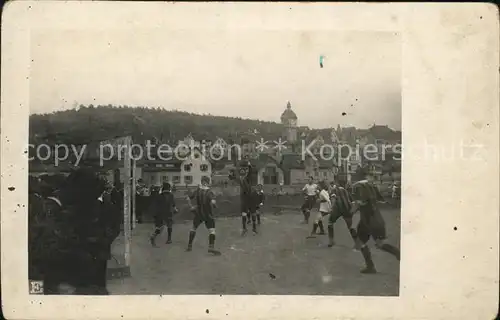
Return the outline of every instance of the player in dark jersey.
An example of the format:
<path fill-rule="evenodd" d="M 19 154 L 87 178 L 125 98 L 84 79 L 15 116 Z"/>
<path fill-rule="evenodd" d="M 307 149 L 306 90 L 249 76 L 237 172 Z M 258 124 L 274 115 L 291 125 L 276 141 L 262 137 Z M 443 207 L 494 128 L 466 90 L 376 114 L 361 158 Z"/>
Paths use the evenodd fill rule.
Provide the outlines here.
<path fill-rule="evenodd" d="M 204 176 L 201 180 L 201 185 L 188 199 L 190 203 L 191 210 L 194 214 L 192 230 L 190 229 L 188 246 L 186 251 L 192 251 L 192 245 L 196 235 L 196 231 L 200 224 L 204 223 L 209 232 L 209 245 L 208 252 L 214 255 L 221 255 L 220 251 L 214 249 L 215 241 L 215 223 L 213 211 L 216 206 L 215 194 L 210 189 L 210 178 Z"/>
<path fill-rule="evenodd" d="M 253 207 L 249 209 L 252 209 L 251 215 L 254 215 L 256 218 L 256 222 L 259 226 L 261 223 L 261 208 L 263 205 L 265 197 L 262 184 L 258 184 L 252 192 L 252 198 L 251 202 Z M 252 223 L 253 219 L 253 217 L 248 219 L 247 220 L 247 224 L 248 224 Z"/>
<path fill-rule="evenodd" d="M 341 216 L 344 220 L 355 243 L 357 238 L 357 233 L 356 229 L 352 226 L 353 215 L 351 211 L 352 209 L 352 199 L 351 195 L 347 190 L 340 186 L 333 183 L 330 188 L 330 193 L 332 205 L 332 211 L 329 217 L 328 224 L 328 232 L 329 242 L 328 247 L 331 247 L 335 244 L 334 239 L 334 225 Z"/>
<path fill-rule="evenodd" d="M 354 205 L 352 212 L 360 211 L 360 220 L 357 229 L 357 239 L 360 245 L 360 249 L 367 267 L 361 270 L 362 273 L 377 273 L 371 255 L 371 253 L 367 245 L 370 238 L 374 238 L 376 243 L 376 247 L 393 255 L 399 260 L 400 258 L 400 250 L 392 245 L 385 243 L 386 235 L 385 223 L 377 204 L 384 201 L 377 187 L 373 182 L 373 175 L 367 170 L 363 170 L 363 174 L 366 179 L 356 182 L 352 187 L 353 191 Z"/>
<path fill-rule="evenodd" d="M 248 161 L 244 161 L 240 166 L 237 177 L 233 176 L 229 177 L 235 179 L 239 182 L 240 188 L 240 196 L 242 223 L 242 235 L 245 235 L 247 232 L 247 226 L 248 220 L 251 214 L 252 190 L 251 175 L 252 177 L 252 167 Z"/>
<path fill-rule="evenodd" d="M 248 197 L 248 221 L 251 221 L 252 225 L 252 230 L 254 235 L 258 233 L 257 230 L 257 216 L 258 212 L 262 199 L 258 187 L 252 187 L 250 193 Z"/>
<path fill-rule="evenodd" d="M 172 243 L 173 219 L 173 214 L 178 212 L 175 202 L 174 196 L 171 190 L 171 185 L 168 183 L 163 183 L 162 189 L 161 193 L 156 194 L 152 196 L 151 210 L 153 211 L 155 224 L 155 228 L 154 232 L 150 237 L 150 241 L 152 246 L 156 247 L 156 237 L 160 234 L 163 227 L 166 226 L 167 230 L 167 244 Z"/>

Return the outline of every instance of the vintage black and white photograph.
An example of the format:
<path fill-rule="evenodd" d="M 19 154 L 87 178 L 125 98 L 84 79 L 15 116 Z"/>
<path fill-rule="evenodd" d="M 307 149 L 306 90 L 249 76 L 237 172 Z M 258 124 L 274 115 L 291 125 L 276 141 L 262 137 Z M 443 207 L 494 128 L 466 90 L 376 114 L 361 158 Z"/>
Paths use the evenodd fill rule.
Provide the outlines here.
<path fill-rule="evenodd" d="M 47 1 L 9 5 L 2 34 L 2 289 L 10 317 L 19 318 L 184 318 L 253 318 L 267 319 L 380 318 L 472 318 L 473 314 L 489 315 L 498 296 L 498 189 L 491 177 L 498 175 L 498 55 L 498 37 L 485 31 L 499 24 L 489 5 L 453 7 L 398 4 L 117 3 L 107 2 L 72 3 Z"/>
<path fill-rule="evenodd" d="M 43 294 L 252 294 L 398 296 L 399 290 L 401 155 L 401 36 L 395 32 L 273 31 L 209 31 L 127 32 L 111 30 L 106 32 L 62 31 L 39 32 L 32 38 L 30 87 L 29 238 L 30 291 L 43 287 Z"/>

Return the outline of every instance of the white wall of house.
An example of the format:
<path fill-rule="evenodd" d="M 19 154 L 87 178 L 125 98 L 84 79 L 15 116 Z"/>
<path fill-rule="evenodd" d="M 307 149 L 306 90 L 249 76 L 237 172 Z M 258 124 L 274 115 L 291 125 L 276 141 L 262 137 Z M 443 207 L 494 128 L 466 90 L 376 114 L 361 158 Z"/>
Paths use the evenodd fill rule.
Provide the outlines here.
<path fill-rule="evenodd" d="M 160 185 L 165 182 L 167 182 L 173 185 L 184 186 L 197 186 L 201 184 L 201 180 L 203 176 L 212 177 L 212 165 L 206 158 L 202 156 L 200 150 L 195 150 L 189 155 L 185 155 L 185 159 L 180 165 L 180 169 L 173 169 L 173 164 L 165 163 L 160 163 L 156 164 L 156 168 L 153 170 L 147 170 L 141 173 L 141 177 L 147 185 Z"/>
<path fill-rule="evenodd" d="M 194 153 L 193 155 L 188 157 L 188 159 L 184 160 L 181 165 L 180 180 L 181 178 L 180 185 L 197 186 L 201 184 L 201 178 L 204 176 L 211 178 L 212 168 L 211 163 L 207 159 L 203 157 L 198 153 Z"/>

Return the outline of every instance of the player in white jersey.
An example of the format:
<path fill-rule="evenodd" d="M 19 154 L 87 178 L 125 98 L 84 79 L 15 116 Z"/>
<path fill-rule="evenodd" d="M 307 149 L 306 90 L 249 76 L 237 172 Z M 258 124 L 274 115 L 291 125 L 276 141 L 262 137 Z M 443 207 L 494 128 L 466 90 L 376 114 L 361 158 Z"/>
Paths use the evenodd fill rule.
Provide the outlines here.
<path fill-rule="evenodd" d="M 302 206 L 302 210 L 304 217 L 304 223 L 308 225 L 310 214 L 310 213 L 316 202 L 316 200 L 318 192 L 318 187 L 314 182 L 313 176 L 309 177 L 309 181 L 304 187 L 302 190 L 305 194 L 304 203 Z"/>
<path fill-rule="evenodd" d="M 319 231 L 320 236 L 325 234 L 324 226 L 322 221 L 323 217 L 327 216 L 331 211 L 331 202 L 330 197 L 328 191 L 328 185 L 324 181 L 320 182 L 318 187 L 320 191 L 318 196 L 320 204 L 319 212 L 315 220 L 311 234 L 309 237 L 314 237 L 319 226 L 320 233 Z"/>

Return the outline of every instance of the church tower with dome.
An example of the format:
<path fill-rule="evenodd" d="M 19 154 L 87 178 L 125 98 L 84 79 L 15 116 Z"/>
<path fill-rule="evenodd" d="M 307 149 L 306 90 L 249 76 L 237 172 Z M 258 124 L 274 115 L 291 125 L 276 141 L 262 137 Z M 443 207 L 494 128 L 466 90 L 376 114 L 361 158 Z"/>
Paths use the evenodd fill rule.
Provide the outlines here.
<path fill-rule="evenodd" d="M 292 149 L 296 145 L 297 141 L 297 116 L 291 107 L 291 104 L 288 100 L 287 106 L 281 116 L 281 123 L 284 127 L 283 137 L 287 143 L 288 146 L 292 146 Z"/>

